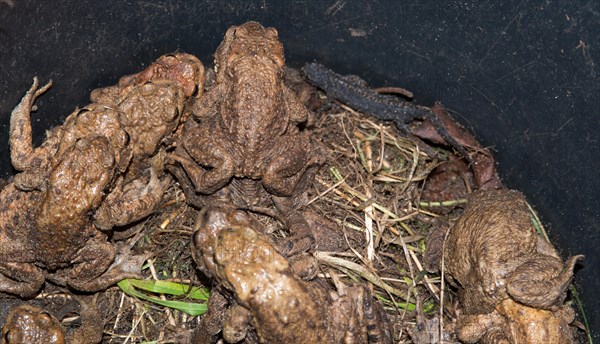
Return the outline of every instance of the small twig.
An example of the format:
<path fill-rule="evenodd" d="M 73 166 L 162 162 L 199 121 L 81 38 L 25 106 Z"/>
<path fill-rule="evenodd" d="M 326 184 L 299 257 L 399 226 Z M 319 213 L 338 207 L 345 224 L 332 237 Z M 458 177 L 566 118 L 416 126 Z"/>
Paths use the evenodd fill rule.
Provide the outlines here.
<path fill-rule="evenodd" d="M 182 211 L 175 211 L 166 219 L 161 223 L 159 227 L 163 230 L 169 225 L 171 221 L 173 221 L 176 217 L 185 212 L 186 208 L 184 206 Z"/>
<path fill-rule="evenodd" d="M 550 242 L 549 238 L 545 229 L 535 210 L 533 208 L 527 201 L 526 203 L 530 211 L 530 213 L 534 220 L 537 224 L 542 235 L 546 241 Z"/>
<path fill-rule="evenodd" d="M 406 262 L 408 263 L 409 270 L 412 282 L 407 293 L 408 297 L 406 300 L 407 304 L 410 300 L 410 296 L 412 295 L 412 291 L 416 286 L 414 272 L 412 264 L 409 258 L 409 251 L 406 244 L 403 240 L 401 236 L 398 236 L 399 240 L 404 252 Z M 401 320 L 403 322 L 406 316 L 407 310 L 405 307 L 402 313 Z"/>
<path fill-rule="evenodd" d="M 443 338 L 443 322 L 444 306 L 445 284 L 445 257 L 444 259 L 445 253 L 445 247 L 448 236 L 452 228 L 449 228 L 444 235 L 444 239 L 442 245 L 441 269 L 440 274 L 441 281 L 440 286 L 440 294 L 439 301 L 440 299 L 439 322 L 439 338 Z"/>
<path fill-rule="evenodd" d="M 404 88 L 400 87 L 380 87 L 378 88 L 374 88 L 373 90 L 378 93 L 383 94 L 395 94 L 400 95 L 408 99 L 412 99 L 414 96 L 412 92 Z"/>
<path fill-rule="evenodd" d="M 326 189 L 326 190 L 316 196 L 307 203 L 307 205 L 310 205 L 311 204 L 320 198 L 324 196 L 333 190 L 337 188 L 337 187 L 345 182 L 345 179 L 342 179 Z"/>
<path fill-rule="evenodd" d="M 125 298 L 125 293 L 123 292 L 121 292 L 121 298 L 119 304 L 119 310 L 117 313 L 113 327 L 113 331 L 116 332 L 116 330 L 120 321 L 121 315 L 123 313 L 122 310 L 124 304 Z"/>
<path fill-rule="evenodd" d="M 366 242 L 367 262 L 371 268 L 374 259 L 375 255 L 374 243 L 373 236 L 373 216 L 374 216 L 372 203 L 364 208 L 365 236 Z M 370 143 L 367 140 L 365 147 L 366 164 L 367 170 L 371 175 L 373 167 L 372 158 L 372 151 Z M 372 200 L 373 196 L 371 192 L 372 184 L 370 177 L 369 179 L 368 177 L 365 189 L 365 195 L 368 200 Z"/>
<path fill-rule="evenodd" d="M 437 201 L 420 201 L 419 204 L 420 207 L 444 207 L 449 206 L 447 207 L 455 206 L 461 204 L 465 204 L 468 202 L 467 199 L 455 199 L 457 200 Z"/>
<path fill-rule="evenodd" d="M 389 285 L 382 280 L 377 276 L 368 270 L 364 267 L 356 263 L 346 260 L 332 256 L 330 253 L 318 251 L 313 254 L 319 261 L 334 267 L 342 267 L 353 271 L 368 281 L 390 293 L 397 296 L 406 301 L 407 299 L 407 295 L 405 292 L 395 288 Z"/>
<path fill-rule="evenodd" d="M 434 296 L 435 297 L 439 299 L 437 293 L 438 295 L 438 291 L 437 289 L 431 280 L 426 274 L 423 278 L 427 287 Z M 415 263 L 416 264 L 419 271 L 424 271 L 424 270 L 420 261 L 414 252 L 415 251 L 409 250 L 409 253 L 412 259 Z"/>
<path fill-rule="evenodd" d="M 158 280 L 158 278 L 154 265 L 154 260 L 149 258 L 148 262 L 148 266 L 152 276 L 154 280 Z M 165 311 L 170 325 L 175 326 L 176 323 L 174 318 L 171 312 L 171 308 L 165 307 Z M 167 300 L 163 293 L 159 295 L 159 296 L 161 300 Z"/>

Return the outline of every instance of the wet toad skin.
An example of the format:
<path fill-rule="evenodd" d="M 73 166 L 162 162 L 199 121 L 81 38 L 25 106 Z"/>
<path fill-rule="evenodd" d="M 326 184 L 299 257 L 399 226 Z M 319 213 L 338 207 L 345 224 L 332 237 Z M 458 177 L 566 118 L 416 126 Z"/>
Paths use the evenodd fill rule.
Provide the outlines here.
<path fill-rule="evenodd" d="M 10 132 L 11 158 L 15 168 L 21 172 L 15 176 L 14 182 L 2 189 L 0 195 L 0 290 L 26 297 L 34 294 L 42 286 L 47 274 L 56 282 L 84 291 L 94 291 L 106 288 L 124 278 L 140 276 L 137 268 L 142 257 L 135 257 L 127 261 L 116 250 L 96 227 L 106 229 L 130 223 L 150 214 L 162 200 L 162 196 L 171 179 L 164 175 L 161 146 L 163 140 L 175 130 L 182 114 L 185 95 L 202 88 L 203 77 L 203 67 L 199 61 L 184 54 L 174 54 L 169 57 L 169 68 L 155 68 L 156 73 L 147 73 L 141 78 L 131 80 L 115 92 L 107 92 L 115 97 L 97 97 L 104 102 L 93 103 L 72 113 L 62 125 L 49 131 L 46 139 L 40 147 L 32 147 L 31 114 L 35 99 L 50 87 L 51 83 L 40 88 L 37 79 L 12 113 Z"/>
<path fill-rule="evenodd" d="M 33 296 L 42 286 L 47 274 L 56 277 L 56 281 L 82 291 L 92 291 L 104 289 L 122 279 L 139 276 L 139 260 L 135 259 L 112 266 L 116 255 L 114 247 L 106 241 L 105 235 L 97 230 L 92 223 L 91 212 L 102 202 L 103 192 L 110 181 L 115 168 L 115 160 L 108 140 L 102 135 L 79 140 L 58 158 L 58 163 L 50 170 L 45 190 L 22 191 L 12 183 L 5 187 L 0 193 L 0 290 L 24 297 Z"/>
<path fill-rule="evenodd" d="M 2 327 L 2 339 L 0 343 L 5 344 L 19 344 L 23 343 L 38 344 L 65 344 L 65 334 L 58 320 L 52 315 L 37 307 L 29 305 L 24 305 L 11 310 L 7 317 L 5 322 Z"/>
<path fill-rule="evenodd" d="M 104 322 L 103 314 L 99 309 L 96 302 L 96 296 L 82 296 L 77 298 L 80 305 L 79 313 L 79 325 L 67 331 L 62 327 L 59 320 L 50 313 L 38 307 L 29 304 L 25 304 L 11 309 L 2 326 L 2 337 L 0 340 L 0 344 L 19 344 L 23 343 L 32 344 L 93 344 L 101 342 L 103 334 Z"/>
<path fill-rule="evenodd" d="M 240 211 L 227 212 L 219 209 L 207 210 L 195 235 L 193 257 L 201 270 L 232 294 L 235 301 L 224 316 L 223 335 L 226 342 L 237 342 L 245 337 L 250 322 L 261 343 L 336 343 L 343 339 L 345 343 L 391 343 L 390 333 L 381 310 L 364 287 L 345 287 L 343 292 L 336 293 L 315 282 L 306 282 L 294 275 L 289 263 L 269 242 L 267 238 L 255 230 L 246 214 Z"/>
<path fill-rule="evenodd" d="M 574 319 L 574 312 L 570 306 L 562 306 L 553 311 L 526 306 L 511 299 L 506 299 L 499 303 L 492 313 L 486 314 L 465 315 L 457 324 L 458 330 L 458 336 L 463 342 L 470 343 L 478 342 L 483 343 L 515 343 L 522 344 L 561 343 L 572 343 L 572 334 L 568 324 Z"/>
<path fill-rule="evenodd" d="M 120 112 L 119 121 L 129 136 L 133 160 L 130 174 L 136 174 L 140 168 L 135 165 L 142 164 L 151 157 L 156 155 L 162 141 L 172 135 L 182 117 L 184 103 L 203 94 L 205 75 L 203 64 L 193 55 L 182 53 L 174 53 L 161 56 L 153 63 L 139 73 L 122 77 L 117 85 L 94 90 L 90 97 L 94 104 L 99 104 L 110 107 L 117 106 Z"/>
<path fill-rule="evenodd" d="M 203 64 L 193 55 L 182 53 L 173 53 L 162 56 L 140 73 L 122 77 L 117 85 L 93 91 L 91 97 L 94 104 L 111 107 L 117 107 L 119 111 L 119 122 L 127 133 L 129 138 L 127 151 L 131 156 L 126 172 L 119 175 L 114 186 L 95 216 L 95 225 L 104 229 L 128 224 L 150 215 L 162 201 L 163 196 L 172 179 L 164 170 L 166 146 L 162 144 L 171 138 L 184 116 L 184 105 L 188 100 L 203 95 L 205 76 Z"/>
<path fill-rule="evenodd" d="M 90 96 L 92 103 L 105 103 L 109 104 L 118 102 L 118 98 L 129 92 L 131 88 L 145 83 L 149 81 L 163 80 L 167 80 L 181 86 L 185 97 L 191 97 L 195 95 L 199 95 L 203 93 L 205 78 L 204 66 L 198 58 L 190 54 L 182 53 L 174 53 L 161 56 L 154 62 L 142 71 L 138 73 L 121 77 L 116 85 L 93 90 Z"/>
<path fill-rule="evenodd" d="M 181 109 L 179 90 L 177 86 L 148 83 L 132 89 L 118 105 L 92 104 L 77 110 L 67 117 L 63 125 L 52 129 L 42 146 L 37 148 L 32 147 L 30 129 L 27 135 L 19 134 L 25 126 L 30 127 L 30 117 L 29 110 L 36 98 L 37 78 L 19 106 L 13 111 L 11 131 L 11 149 L 14 167 L 23 171 L 15 176 L 15 186 L 24 191 L 37 190 L 44 191 L 47 187 L 49 170 L 59 162 L 60 157 L 78 141 L 96 135 L 106 138 L 110 144 L 106 152 L 115 158 L 116 167 L 110 176 L 110 190 L 106 190 L 108 195 L 96 215 L 98 226 L 108 230 L 115 225 L 123 225 L 144 217 L 154 210 L 161 199 L 169 179 L 165 179 L 162 183 L 153 176 L 152 166 L 145 166 L 150 154 L 140 148 L 140 138 L 129 134 L 132 130 L 127 125 L 127 105 L 133 104 L 137 105 L 136 114 L 150 113 L 152 109 L 145 108 L 143 100 L 155 97 L 156 100 L 164 101 L 164 107 L 171 111 L 152 112 L 152 116 L 162 120 L 159 114 L 166 113 L 170 118 Z M 137 192 L 133 194 L 131 185 L 137 186 Z M 29 160 L 25 164 L 18 160 Z M 128 206 L 117 206 L 124 204 Z"/>
<path fill-rule="evenodd" d="M 129 142 L 127 148 L 131 155 L 131 160 L 127 166 L 127 170 L 119 174 L 114 185 L 95 214 L 95 223 L 99 228 L 108 229 L 114 226 L 122 226 L 143 218 L 151 214 L 162 201 L 163 196 L 171 181 L 171 177 L 164 172 L 164 148 L 161 143 L 166 137 L 172 134 L 179 122 L 185 98 L 181 87 L 170 82 L 161 80 L 152 82 L 147 82 L 131 89 L 118 103 L 119 115 L 119 122 L 129 135 Z"/>
<path fill-rule="evenodd" d="M 284 64 L 283 47 L 274 28 L 265 28 L 255 22 L 249 22 L 242 25 L 229 28 L 215 55 L 216 84 L 193 104 L 193 118 L 187 121 L 181 142 L 183 146 L 171 157 L 182 166 L 184 171 L 174 171 L 185 193 L 188 202 L 199 207 L 217 202 L 243 208 L 258 206 L 267 207 L 274 203 L 296 240 L 285 243 L 281 249 L 287 253 L 299 252 L 309 248 L 313 241 L 308 224 L 296 210 L 290 197 L 303 194 L 319 163 L 314 145 L 307 131 L 300 129 L 300 124 L 305 124 L 310 113 L 288 87 L 284 84 L 283 71 Z"/>
<path fill-rule="evenodd" d="M 274 28 L 265 28 L 252 21 L 240 26 L 229 28 L 215 55 L 216 71 L 216 85 L 205 93 L 194 106 L 194 116 L 201 124 L 189 128 L 183 139 L 183 145 L 195 162 L 182 161 L 184 167 L 191 178 L 197 193 L 212 194 L 229 182 L 232 177 L 260 180 L 267 191 L 278 196 L 290 196 L 307 168 L 310 160 L 310 141 L 306 132 L 299 131 L 297 124 L 306 121 L 309 115 L 308 111 L 292 92 L 283 83 L 283 47 Z"/>
<path fill-rule="evenodd" d="M 21 172 L 15 176 L 15 185 L 22 190 L 44 190 L 49 168 L 56 163 L 56 158 L 80 139 L 92 135 L 101 135 L 109 140 L 117 165 L 107 196 L 96 214 L 95 222 L 98 227 L 106 229 L 131 223 L 147 216 L 155 210 L 171 180 L 164 172 L 164 152 L 163 141 L 173 134 L 181 118 L 185 101 L 192 95 L 200 94 L 203 88 L 204 70 L 200 61 L 191 55 L 176 53 L 163 56 L 141 73 L 123 78 L 118 85 L 94 91 L 91 97 L 95 102 L 73 112 L 62 125 L 51 130 L 43 144 L 35 149 L 32 145 L 30 112 L 35 99 L 48 89 L 51 84 L 38 89 L 38 80 L 34 78 L 34 84 L 12 114 L 10 136 L 11 156 L 14 167 Z"/>
<path fill-rule="evenodd" d="M 467 343 L 568 343 L 572 342 L 569 326 L 574 314 L 562 303 L 573 274 L 574 265 L 582 256 L 571 257 L 564 266 L 554 247 L 535 232 L 525 199 L 521 193 L 507 190 L 478 191 L 470 196 L 468 205 L 448 234 L 444 254 L 446 270 L 459 289 L 459 299 L 462 307 L 457 326 L 458 338 Z"/>

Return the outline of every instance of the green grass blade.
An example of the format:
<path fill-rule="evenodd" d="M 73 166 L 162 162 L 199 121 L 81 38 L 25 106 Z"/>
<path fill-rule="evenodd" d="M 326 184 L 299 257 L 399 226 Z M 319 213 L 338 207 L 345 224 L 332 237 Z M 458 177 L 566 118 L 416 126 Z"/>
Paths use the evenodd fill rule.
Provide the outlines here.
<path fill-rule="evenodd" d="M 137 290 L 133 284 L 138 282 L 131 282 L 138 280 L 130 279 L 124 279 L 117 284 L 123 292 L 130 296 L 138 298 L 143 300 L 174 309 L 184 312 L 192 316 L 197 316 L 206 313 L 207 309 L 207 303 L 196 303 L 179 301 L 163 300 L 157 297 L 150 296 Z M 180 285 L 178 288 L 182 288 Z"/>
<path fill-rule="evenodd" d="M 392 301 L 378 294 L 374 296 L 379 300 L 385 304 L 391 305 L 391 306 L 399 308 L 404 309 L 411 312 L 415 310 L 417 305 L 413 303 L 397 302 Z"/>
<path fill-rule="evenodd" d="M 583 305 L 579 297 L 579 295 L 575 286 L 571 284 L 570 290 L 574 300 L 577 306 L 577 308 L 582 319 L 585 327 L 587 336 L 588 338 L 589 344 L 593 344 L 593 340 L 591 334 L 590 329 L 586 315 L 584 310 Z"/>
<path fill-rule="evenodd" d="M 193 287 L 189 285 L 175 282 L 158 280 L 157 281 L 151 280 L 144 280 L 130 279 L 131 284 L 136 288 L 149 292 L 160 294 L 165 294 L 177 296 L 185 295 L 188 299 L 194 299 L 206 301 L 209 296 L 209 292 L 207 288 Z"/>

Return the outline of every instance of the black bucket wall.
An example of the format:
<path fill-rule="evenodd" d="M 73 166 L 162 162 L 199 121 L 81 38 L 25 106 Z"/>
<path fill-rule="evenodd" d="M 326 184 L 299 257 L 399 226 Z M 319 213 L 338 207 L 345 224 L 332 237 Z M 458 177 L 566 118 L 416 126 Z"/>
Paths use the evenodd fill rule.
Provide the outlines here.
<path fill-rule="evenodd" d="M 287 63 L 294 67 L 316 60 L 341 73 L 358 73 L 374 86 L 401 86 L 414 92 L 417 103 L 429 105 L 438 100 L 453 111 L 456 118 L 475 133 L 484 145 L 494 147 L 502 178 L 509 188 L 522 190 L 540 213 L 552 239 L 564 257 L 581 253 L 587 256 L 576 273 L 575 281 L 595 339 L 600 340 L 600 300 L 595 294 L 600 288 L 600 182 L 597 174 L 600 169 L 600 4 L 592 1 L 540 1 L 513 3 L 414 1 L 262 1 L 129 0 L 83 1 L 0 0 L 0 177 L 7 178 L 13 173 L 9 158 L 8 131 L 10 114 L 37 74 L 42 83 L 54 79 L 53 88 L 37 101 L 38 111 L 34 113 L 34 140 L 38 145 L 44 137 L 44 130 L 59 124 L 77 106 L 84 106 L 92 89 L 115 83 L 120 76 L 136 72 L 163 54 L 179 50 L 194 54 L 208 64 L 227 27 L 253 19 L 277 28 L 286 50 Z"/>

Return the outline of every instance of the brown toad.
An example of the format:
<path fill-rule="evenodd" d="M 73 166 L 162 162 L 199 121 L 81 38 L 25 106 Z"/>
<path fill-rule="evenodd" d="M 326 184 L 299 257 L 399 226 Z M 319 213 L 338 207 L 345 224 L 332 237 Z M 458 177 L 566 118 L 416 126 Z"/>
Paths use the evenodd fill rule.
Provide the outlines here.
<path fill-rule="evenodd" d="M 37 307 L 29 305 L 24 305 L 11 310 L 6 319 L 2 327 L 2 338 L 0 343 L 5 344 L 19 344 L 23 343 L 40 344 L 44 343 L 51 344 L 66 344 L 64 331 L 59 322 L 53 315 Z"/>
<path fill-rule="evenodd" d="M 125 225 L 145 217 L 151 213 L 161 201 L 170 179 L 163 171 L 164 148 L 161 144 L 173 133 L 181 118 L 185 101 L 191 96 L 203 92 L 204 70 L 200 61 L 192 55 L 177 53 L 163 56 L 141 73 L 122 78 L 119 85 L 93 91 L 92 98 L 95 102 L 73 112 L 62 125 L 51 130 L 41 147 L 32 147 L 30 113 L 35 99 L 49 88 L 51 83 L 38 90 L 38 80 L 34 78 L 34 84 L 14 111 L 11 118 L 10 142 L 13 165 L 21 172 L 15 178 L 15 185 L 22 190 L 44 189 L 49 168 L 61 154 L 78 140 L 91 134 L 104 136 L 109 140 L 117 165 L 113 181 L 102 204 L 95 214 L 96 225 L 104 229 Z"/>
<path fill-rule="evenodd" d="M 33 148 L 31 137 L 30 111 L 36 98 L 52 84 L 47 85 L 38 90 L 38 81 L 36 77 L 32 86 L 12 113 L 10 134 L 11 156 L 14 167 L 21 172 L 15 176 L 14 183 L 17 188 L 25 191 L 46 189 L 50 169 L 59 162 L 61 156 L 75 144 L 78 140 L 95 135 L 99 135 L 108 139 L 110 154 L 115 159 L 116 167 L 112 172 L 107 190 L 109 194 L 96 216 L 98 225 L 108 229 L 115 225 L 122 225 L 147 216 L 155 207 L 162 196 L 166 183 L 161 183 L 155 178 L 148 178 L 153 174 L 151 169 L 146 177 L 139 172 L 133 177 L 135 188 L 130 188 L 128 195 L 124 190 L 123 175 L 133 176 L 134 161 L 141 161 L 132 157 L 135 146 L 131 144 L 132 140 L 123 123 L 124 112 L 117 106 L 111 106 L 104 104 L 91 104 L 75 111 L 67 117 L 63 125 L 54 128 L 48 132 L 47 138 L 40 147 Z M 167 88 L 149 83 L 133 89 L 121 100 L 125 105 L 131 100 L 135 103 L 140 99 L 153 97 L 146 90 L 150 88 L 162 90 Z M 176 86 L 169 86 L 170 92 L 165 96 L 175 99 L 179 98 Z M 129 200 L 128 207 L 114 206 L 115 200 Z M 114 209 L 110 218 L 104 214 Z M 136 190 L 135 194 L 130 190 Z"/>
<path fill-rule="evenodd" d="M 109 104 L 118 102 L 118 98 L 129 92 L 132 87 L 144 84 L 149 81 L 162 80 L 168 80 L 182 87 L 185 97 L 189 97 L 202 94 L 203 92 L 205 74 L 203 65 L 199 59 L 191 54 L 181 53 L 177 52 L 161 56 L 153 63 L 141 72 L 120 78 L 117 85 L 107 87 L 94 90 L 90 97 L 93 103 L 105 103 Z"/>
<path fill-rule="evenodd" d="M 464 212 L 450 230 L 445 245 L 444 255 L 446 271 L 459 289 L 459 299 L 462 309 L 457 325 L 458 338 L 467 343 L 572 343 L 569 324 L 573 319 L 573 312 L 568 305 L 563 305 L 564 296 L 572 278 L 574 265 L 582 256 L 571 257 L 564 266 L 553 246 L 536 233 L 524 195 L 516 191 L 495 190 L 472 193 Z"/>
<path fill-rule="evenodd" d="M 131 159 L 126 170 L 118 174 L 115 184 L 112 188 L 95 214 L 95 224 L 101 228 L 108 229 L 114 226 L 122 226 L 143 218 L 151 214 L 162 201 L 163 196 L 171 181 L 170 176 L 164 173 L 164 153 L 163 140 L 172 134 L 178 124 L 183 108 L 185 98 L 182 87 L 165 80 L 150 81 L 130 89 L 118 102 L 119 122 L 128 134 L 129 140 L 127 148 L 131 155 Z"/>
<path fill-rule="evenodd" d="M 116 183 L 95 215 L 95 224 L 100 227 L 106 229 L 131 223 L 147 216 L 158 206 L 171 180 L 170 176 L 164 173 L 164 164 L 165 148 L 162 143 L 170 139 L 183 116 L 185 102 L 203 93 L 205 76 L 203 65 L 195 56 L 183 53 L 171 53 L 160 57 L 140 73 L 122 77 L 117 85 L 95 90 L 91 94 L 93 105 L 119 109 L 118 121 L 130 139 L 126 150 L 131 156 L 125 172 L 119 174 Z"/>
<path fill-rule="evenodd" d="M 367 288 L 359 286 L 339 287 L 337 293 L 316 281 L 312 282 L 303 281 L 294 274 L 288 260 L 278 253 L 266 237 L 258 232 L 247 215 L 240 211 L 225 211 L 217 209 L 204 210 L 193 240 L 193 256 L 200 269 L 213 279 L 228 292 L 233 294 L 233 304 L 225 314 L 222 327 L 223 337 L 229 343 L 237 342 L 245 338 L 251 324 L 259 341 L 265 343 L 391 343 L 391 334 L 382 309 L 374 302 Z M 195 335 L 199 342 L 209 342 L 206 335 Z M 202 326 L 198 331 L 206 330 Z"/>
<path fill-rule="evenodd" d="M 41 288 L 48 274 L 55 281 L 83 291 L 93 291 L 106 288 L 124 278 L 138 277 L 139 259 L 132 259 L 127 262 L 115 260 L 115 248 L 106 241 L 106 237 L 93 226 L 91 214 L 100 204 L 116 168 L 116 162 L 108 139 L 102 136 L 94 136 L 80 139 L 56 158 L 57 162 L 50 170 L 44 190 L 21 191 L 13 182 L 0 191 L 0 291 L 16 294 L 22 297 L 29 297 Z"/>
<path fill-rule="evenodd" d="M 183 114 L 183 105 L 188 99 L 203 94 L 205 73 L 202 63 L 193 55 L 182 53 L 174 53 L 162 56 L 141 72 L 123 77 L 119 81 L 117 85 L 94 90 L 91 95 L 92 103 L 110 107 L 116 107 L 119 111 L 118 121 L 129 136 L 129 145 L 133 160 L 128 168 L 128 179 L 132 179 L 131 175 L 135 175 L 148 164 L 147 160 L 156 155 L 163 141 L 173 134 Z"/>
<path fill-rule="evenodd" d="M 30 113 L 36 98 L 50 87 L 51 82 L 38 90 L 38 78 L 12 113 L 10 133 L 11 157 L 14 167 L 21 171 L 0 195 L 0 241 L 2 248 L 0 255 L 0 290 L 29 297 L 42 286 L 47 273 L 55 282 L 85 291 L 102 290 L 123 278 L 138 276 L 134 267 L 142 257 L 123 263 L 121 255 L 115 261 L 115 249 L 95 226 L 106 229 L 131 223 L 150 214 L 161 201 L 171 178 L 163 174 L 161 143 L 176 129 L 182 114 L 184 102 L 188 96 L 202 89 L 203 67 L 199 60 L 187 54 L 174 54 L 160 59 L 138 78 L 132 77 L 120 87 L 103 93 L 102 102 L 93 103 L 72 113 L 62 125 L 49 131 L 43 144 L 35 149 L 32 144 L 31 121 Z"/>
<path fill-rule="evenodd" d="M 215 55 L 216 83 L 193 106 L 194 120 L 187 121 L 181 147 L 172 158 L 181 164 L 186 173 L 174 171 L 185 191 L 188 202 L 199 207 L 206 205 L 206 195 L 213 195 L 224 204 L 233 202 L 236 207 L 247 208 L 259 205 L 265 200 L 271 198 L 284 217 L 288 228 L 303 241 L 285 251 L 303 251 L 313 243 L 307 223 L 293 208 L 290 196 L 301 194 L 318 163 L 308 131 L 302 129 L 310 113 L 284 83 L 283 72 L 284 62 L 283 47 L 274 28 L 266 28 L 255 22 L 249 22 L 242 25 L 229 28 Z"/>
<path fill-rule="evenodd" d="M 79 314 L 79 326 L 72 327 L 68 330 L 62 327 L 60 321 L 51 313 L 34 305 L 26 304 L 11 309 L 2 326 L 2 337 L 0 340 L 0 344 L 20 344 L 24 343 L 31 344 L 92 344 L 99 343 L 102 339 L 104 322 L 101 312 L 96 303 L 96 296 L 85 296 L 78 299 L 80 305 Z"/>

